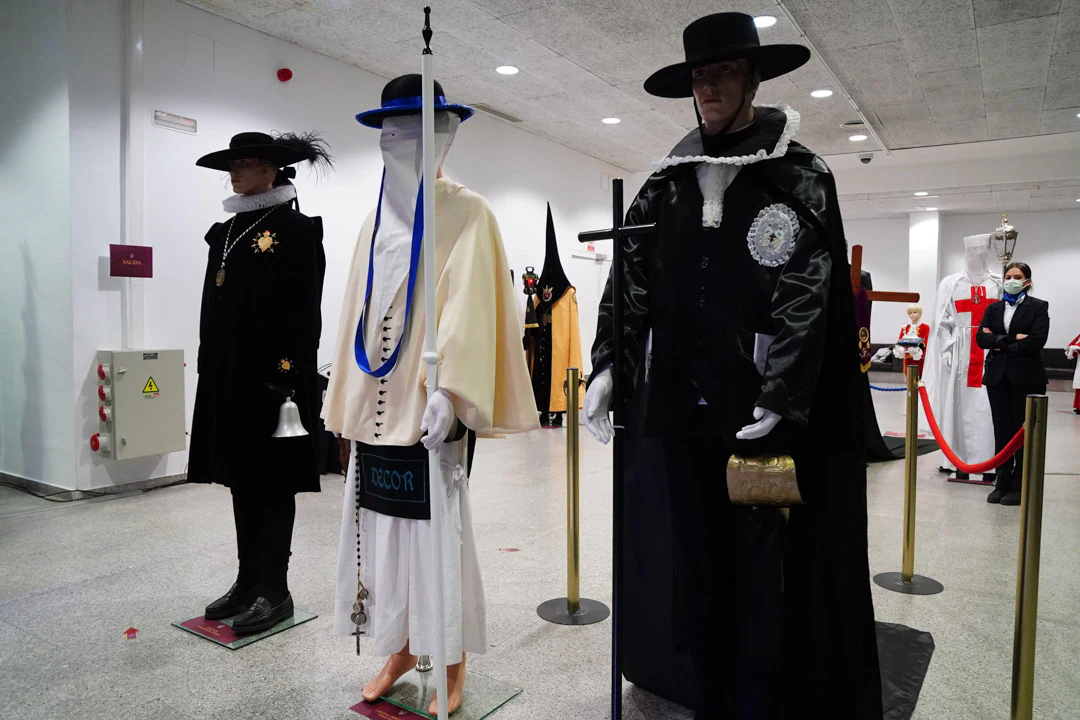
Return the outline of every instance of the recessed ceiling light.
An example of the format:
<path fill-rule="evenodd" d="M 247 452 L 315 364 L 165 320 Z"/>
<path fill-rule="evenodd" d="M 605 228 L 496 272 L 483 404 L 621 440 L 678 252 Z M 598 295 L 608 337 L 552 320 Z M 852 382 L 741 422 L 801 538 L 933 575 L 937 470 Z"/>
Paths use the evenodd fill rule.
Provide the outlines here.
<path fill-rule="evenodd" d="M 769 15 L 754 16 L 754 22 L 757 28 L 766 28 L 771 27 L 776 24 L 777 20 L 776 17 Z"/>
<path fill-rule="evenodd" d="M 914 196 L 919 197 L 924 197 L 928 195 L 928 191 L 918 191 L 914 193 Z"/>
<path fill-rule="evenodd" d="M 503 75 L 514 75 L 520 71 L 517 67 L 509 65 L 504 65 L 496 68 L 496 72 Z"/>
<path fill-rule="evenodd" d="M 868 136 L 861 134 L 857 134 L 849 137 L 849 140 L 853 142 L 861 142 L 867 140 Z"/>
<path fill-rule="evenodd" d="M 927 207 L 926 210 L 929 211 L 936 211 L 939 209 L 936 207 Z"/>
<path fill-rule="evenodd" d="M 810 92 L 811 96 L 815 98 L 825 98 L 829 97 L 833 95 L 833 91 L 828 89 L 820 89 Z"/>
<path fill-rule="evenodd" d="M 621 123 L 621 119 L 616 117 L 608 117 L 602 119 L 602 123 L 612 125 Z"/>

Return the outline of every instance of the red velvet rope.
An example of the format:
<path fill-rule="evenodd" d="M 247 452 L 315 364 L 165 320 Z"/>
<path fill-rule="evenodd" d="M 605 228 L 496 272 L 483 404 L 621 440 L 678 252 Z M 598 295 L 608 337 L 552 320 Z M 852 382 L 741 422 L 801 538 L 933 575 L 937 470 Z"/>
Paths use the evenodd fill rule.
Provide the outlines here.
<path fill-rule="evenodd" d="M 960 460 L 942 437 L 939 426 L 931 408 L 925 386 L 921 386 L 919 390 L 921 401 L 930 427 L 935 439 L 948 460 L 960 471 L 970 474 L 981 474 L 990 472 L 1000 467 L 1024 445 L 1024 427 L 1020 429 L 1003 450 L 988 461 L 977 464 L 967 464 Z"/>

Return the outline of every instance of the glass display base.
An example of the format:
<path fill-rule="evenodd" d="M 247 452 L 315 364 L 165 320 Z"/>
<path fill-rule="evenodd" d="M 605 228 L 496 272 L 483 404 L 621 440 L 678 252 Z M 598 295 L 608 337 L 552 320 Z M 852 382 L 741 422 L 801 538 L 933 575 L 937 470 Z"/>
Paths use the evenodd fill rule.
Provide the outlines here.
<path fill-rule="evenodd" d="M 434 674 L 430 672 L 421 673 L 413 670 L 404 676 L 376 703 L 361 702 L 349 709 L 363 717 L 383 719 L 408 720 L 415 718 L 432 718 L 426 711 L 436 691 L 436 682 Z M 523 689 L 480 674 L 467 671 L 465 689 L 461 707 L 453 715 L 454 720 L 482 720 L 489 717 L 521 693 Z M 399 710 L 388 708 L 388 704 L 409 712 L 403 716 Z"/>
<path fill-rule="evenodd" d="M 292 616 L 280 622 L 266 631 L 244 635 L 239 635 L 232 630 L 232 618 L 221 620 L 207 620 L 201 615 L 185 620 L 173 621 L 172 626 L 206 639 L 231 650 L 235 650 L 315 619 L 317 615 L 296 609 Z"/>

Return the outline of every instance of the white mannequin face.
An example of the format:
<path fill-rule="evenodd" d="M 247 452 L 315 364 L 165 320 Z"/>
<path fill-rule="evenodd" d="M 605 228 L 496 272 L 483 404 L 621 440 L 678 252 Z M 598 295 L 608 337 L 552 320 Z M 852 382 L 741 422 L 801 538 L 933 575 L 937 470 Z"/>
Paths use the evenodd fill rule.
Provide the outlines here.
<path fill-rule="evenodd" d="M 990 250 L 988 246 L 974 246 L 965 249 L 965 270 L 966 274 L 972 277 L 978 277 L 985 276 L 988 272 L 990 257 Z"/>
<path fill-rule="evenodd" d="M 912 325 L 917 325 L 920 323 L 923 313 L 921 309 L 912 308 L 906 311 Z"/>

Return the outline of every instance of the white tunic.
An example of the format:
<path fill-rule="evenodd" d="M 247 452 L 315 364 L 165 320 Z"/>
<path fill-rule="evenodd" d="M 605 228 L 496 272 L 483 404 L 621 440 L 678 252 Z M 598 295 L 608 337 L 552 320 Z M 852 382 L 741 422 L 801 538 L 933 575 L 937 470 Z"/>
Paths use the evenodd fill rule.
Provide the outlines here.
<path fill-rule="evenodd" d="M 994 432 L 987 393 L 981 382 L 981 366 L 972 367 L 973 356 L 983 355 L 976 346 L 973 354 L 973 326 L 977 332 L 978 324 L 972 319 L 1001 297 L 1001 285 L 998 277 L 990 276 L 975 285 L 964 272 L 946 276 L 939 285 L 932 325 L 934 331 L 928 344 L 923 376 L 932 409 L 946 442 L 961 459 L 970 464 L 980 463 L 994 457 Z M 973 308 L 973 288 L 985 287 L 985 297 Z M 947 460 L 942 464 L 951 467 Z"/>
<path fill-rule="evenodd" d="M 357 553 L 359 532 L 360 579 L 371 595 L 364 602 L 368 621 L 362 632 L 374 638 L 373 655 L 383 657 L 400 651 L 409 640 L 411 653 L 433 655 L 435 647 L 434 608 L 434 571 L 431 561 L 431 521 L 397 518 L 362 509 L 357 529 L 355 502 L 356 476 L 354 455 L 348 472 L 342 514 L 334 613 L 334 630 L 337 635 L 352 635 L 356 628 L 351 618 L 357 593 Z M 446 664 L 460 663 L 463 652 L 484 653 L 487 647 L 485 598 L 472 524 L 467 481 L 465 477 L 467 439 L 442 445 L 440 452 L 444 479 L 451 485 L 443 506 L 444 588 Z"/>

